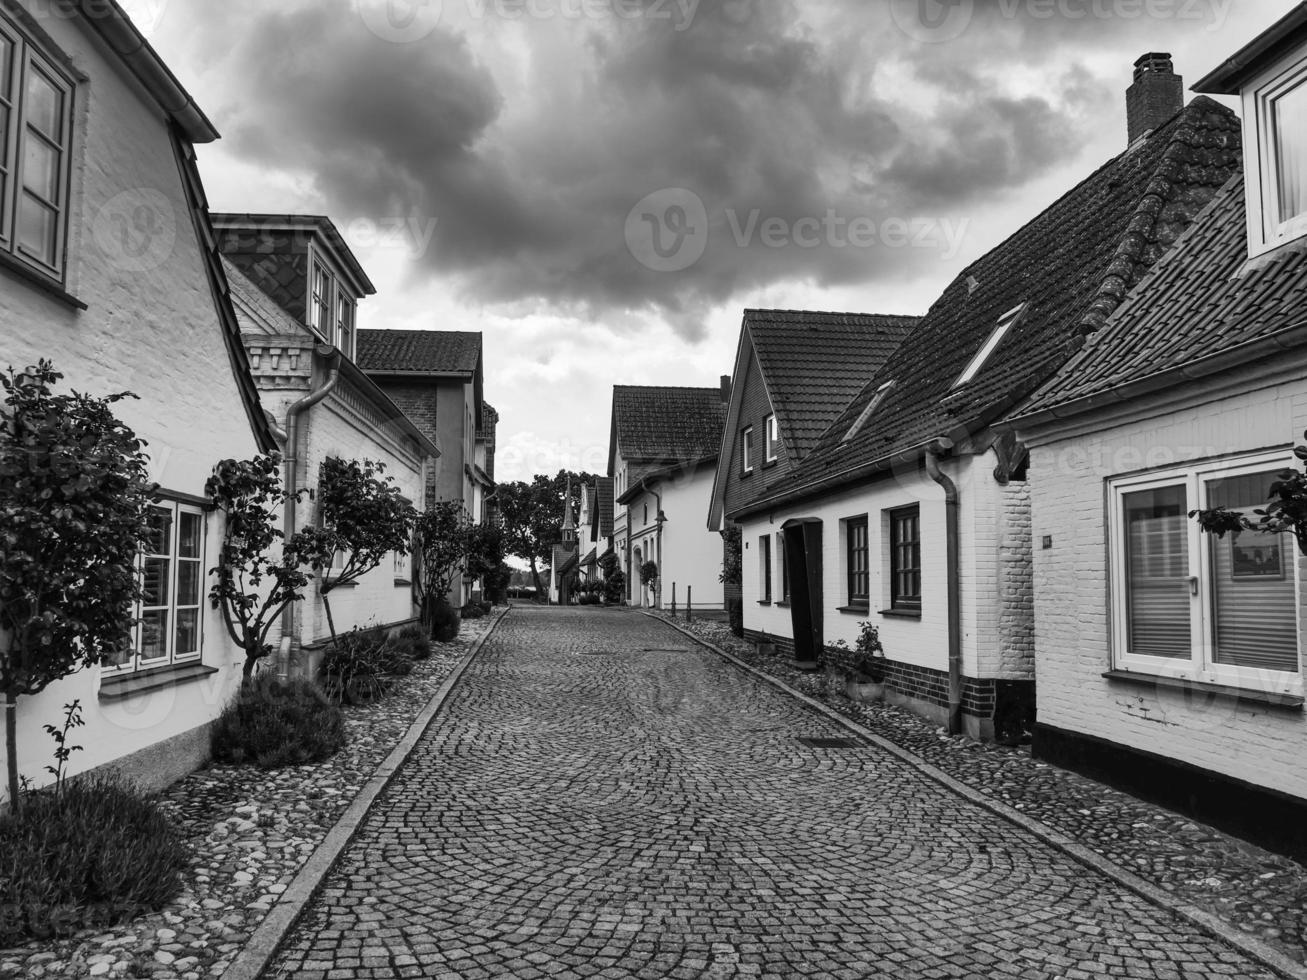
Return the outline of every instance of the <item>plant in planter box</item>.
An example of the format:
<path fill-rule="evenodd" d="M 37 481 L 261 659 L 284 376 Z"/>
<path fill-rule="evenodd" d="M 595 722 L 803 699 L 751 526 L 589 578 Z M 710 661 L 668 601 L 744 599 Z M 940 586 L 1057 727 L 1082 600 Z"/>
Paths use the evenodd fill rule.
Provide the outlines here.
<path fill-rule="evenodd" d="M 846 692 L 850 698 L 860 701 L 875 701 L 883 698 L 887 674 L 885 657 L 877 626 L 868 622 L 861 622 L 859 636 L 854 649 L 855 657 L 846 676 Z"/>

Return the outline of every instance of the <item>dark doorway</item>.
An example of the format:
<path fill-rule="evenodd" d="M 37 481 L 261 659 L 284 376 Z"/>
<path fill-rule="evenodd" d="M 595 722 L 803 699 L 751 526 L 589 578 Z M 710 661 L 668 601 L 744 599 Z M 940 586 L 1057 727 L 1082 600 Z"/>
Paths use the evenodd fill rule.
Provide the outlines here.
<path fill-rule="evenodd" d="M 797 519 L 784 523 L 785 560 L 789 577 L 791 612 L 795 654 L 795 658 L 799 665 L 816 669 L 824 643 L 824 606 L 822 554 L 822 521 L 815 519 Z"/>

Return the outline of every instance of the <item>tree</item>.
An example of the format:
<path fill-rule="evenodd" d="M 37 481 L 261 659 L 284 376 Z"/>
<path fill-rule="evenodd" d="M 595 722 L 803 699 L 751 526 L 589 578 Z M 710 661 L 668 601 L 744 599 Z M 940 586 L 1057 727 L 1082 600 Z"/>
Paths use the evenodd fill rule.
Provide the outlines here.
<path fill-rule="evenodd" d="M 273 652 L 266 638 L 285 610 L 301 598 L 310 579 L 309 570 L 329 567 L 332 554 L 331 538 L 315 528 L 304 529 L 287 539 L 276 524 L 290 495 L 280 485 L 281 457 L 273 454 L 242 461 L 228 459 L 219 462 L 206 484 L 205 493 L 225 519 L 215 582 L 209 593 L 213 605 L 221 610 L 228 633 L 244 652 L 243 682 L 250 682 L 258 662 Z M 296 491 L 294 498 L 300 500 L 305 491 Z"/>
<path fill-rule="evenodd" d="M 1304 473 L 1297 473 L 1289 467 L 1277 474 L 1277 480 L 1269 486 L 1267 506 L 1253 511 L 1254 519 L 1240 512 L 1229 511 L 1225 506 L 1212 509 L 1190 511 L 1189 517 L 1196 520 L 1204 531 L 1223 538 L 1226 533 L 1244 530 L 1266 533 L 1293 533 L 1301 554 L 1307 555 L 1307 446 L 1296 446 L 1294 455 L 1304 466 Z"/>
<path fill-rule="evenodd" d="M 12 811 L 20 807 L 16 736 L 17 698 L 34 695 L 76 670 L 131 654 L 134 607 L 142 592 L 135 562 L 148 535 L 154 486 L 148 478 L 148 459 L 140 439 L 112 413 L 114 404 L 133 395 L 122 393 L 99 398 L 79 393 L 55 394 L 51 387 L 64 376 L 45 360 L 19 374 L 11 367 L 0 379 L 5 394 L 0 413 L 0 683 L 5 703 L 8 789 Z"/>
<path fill-rule="evenodd" d="M 594 485 L 595 475 L 561 470 L 553 477 L 538 475 L 529 483 L 521 481 L 499 485 L 497 499 L 503 523 L 505 547 L 508 553 L 528 562 L 538 595 L 546 590 L 539 576 L 538 563 L 551 563 L 553 546 L 561 541 L 565 499 L 570 479 L 573 506 L 579 501 L 582 485 Z"/>
<path fill-rule="evenodd" d="M 606 602 L 614 605 L 619 604 L 625 600 L 626 577 L 621 568 L 621 562 L 614 549 L 610 548 L 599 558 L 599 564 L 604 576 L 602 587 L 603 595 Z"/>
<path fill-rule="evenodd" d="M 422 621 L 428 626 L 432 626 L 436 603 L 446 598 L 458 576 L 462 573 L 468 554 L 473 525 L 461 501 L 444 501 L 435 504 L 418 517 L 416 532 L 417 551 L 420 559 L 420 565 L 415 578 Z"/>
<path fill-rule="evenodd" d="M 719 581 L 727 585 L 742 585 L 743 578 L 742 527 L 737 524 L 730 524 L 720 532 L 723 540 L 723 559 L 722 570 L 719 576 Z"/>
<path fill-rule="evenodd" d="M 504 533 L 502 529 L 492 524 L 482 524 L 469 527 L 467 544 L 468 548 L 466 574 L 473 579 L 482 580 L 495 576 L 504 562 L 505 556 Z"/>
<path fill-rule="evenodd" d="M 389 554 L 409 552 L 418 513 L 402 496 L 392 477 L 385 476 L 385 464 L 368 460 L 348 462 L 331 456 L 322 463 L 318 495 L 321 528 L 332 552 L 346 555 L 342 570 L 324 580 L 320 589 L 333 642 L 336 636 L 329 596 L 334 589 L 353 583 L 379 566 Z"/>

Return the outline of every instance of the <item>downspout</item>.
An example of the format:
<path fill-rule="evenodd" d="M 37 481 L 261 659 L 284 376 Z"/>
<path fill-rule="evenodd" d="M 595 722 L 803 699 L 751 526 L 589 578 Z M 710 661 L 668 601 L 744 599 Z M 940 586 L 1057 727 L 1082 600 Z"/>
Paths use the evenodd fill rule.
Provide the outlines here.
<path fill-rule="evenodd" d="M 341 353 L 337 348 L 319 344 L 314 350 L 314 355 L 330 359 L 330 369 L 326 382 L 292 405 L 287 412 L 284 428 L 286 439 L 284 488 L 287 493 L 284 509 L 283 531 L 286 539 L 292 537 L 296 530 L 297 510 L 296 490 L 299 472 L 299 417 L 324 399 L 339 385 Z M 294 615 L 295 603 L 287 604 L 282 614 L 282 633 L 279 655 L 279 662 L 283 671 L 288 670 L 290 653 L 294 631 Z"/>
<path fill-rule="evenodd" d="M 946 439 L 939 439 L 930 444 L 926 449 L 925 464 L 928 475 L 944 489 L 946 510 L 946 563 L 948 631 L 948 731 L 952 736 L 963 732 L 962 715 L 963 673 L 960 586 L 959 494 L 956 484 L 941 470 L 940 455 L 952 449 L 952 442 Z"/>

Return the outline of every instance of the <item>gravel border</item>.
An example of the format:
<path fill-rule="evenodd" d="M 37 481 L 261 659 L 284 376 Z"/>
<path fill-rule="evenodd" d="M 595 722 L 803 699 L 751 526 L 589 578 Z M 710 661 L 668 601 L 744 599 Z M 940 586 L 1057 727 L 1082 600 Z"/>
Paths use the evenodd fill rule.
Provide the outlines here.
<path fill-rule="evenodd" d="M 464 623 L 456 641 L 433 644 L 432 658 L 416 665 L 413 675 L 397 679 L 395 694 L 370 705 L 344 708 L 350 743 L 338 755 L 319 764 L 264 772 L 254 768 L 215 764 L 191 774 L 158 796 L 158 802 L 173 821 L 192 852 L 180 895 L 162 910 L 109 929 L 87 930 L 57 941 L 32 943 L 0 952 L 0 979 L 109 977 L 113 980 L 190 980 L 243 975 L 231 972 L 255 936 L 266 936 L 265 922 L 282 922 L 290 905 L 297 905 L 284 927 L 288 928 L 304 899 L 302 878 L 328 846 L 343 847 L 354 827 L 343 828 L 365 808 L 393 773 L 400 750 L 406 755 L 455 681 L 507 611 Z"/>
<path fill-rule="evenodd" d="M 1073 773 L 1031 759 L 1029 748 L 1011 749 L 950 736 L 926 720 L 891 705 L 853 703 L 825 675 L 800 672 L 781 655 L 761 656 L 753 645 L 734 636 L 724 624 L 709 621 L 679 622 L 664 614 L 645 612 L 749 673 L 799 699 L 972 802 L 1012 822 L 1081 863 L 1180 916 L 1286 977 L 1307 980 L 1307 946 L 1300 928 L 1288 943 L 1276 916 L 1300 919 L 1307 911 L 1307 868 Z M 1228 891 L 1223 900 L 1213 901 L 1213 891 Z M 1115 830 L 1124 821 L 1126 834 Z"/>

